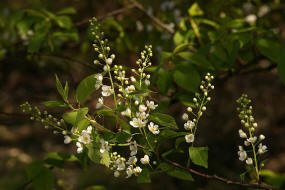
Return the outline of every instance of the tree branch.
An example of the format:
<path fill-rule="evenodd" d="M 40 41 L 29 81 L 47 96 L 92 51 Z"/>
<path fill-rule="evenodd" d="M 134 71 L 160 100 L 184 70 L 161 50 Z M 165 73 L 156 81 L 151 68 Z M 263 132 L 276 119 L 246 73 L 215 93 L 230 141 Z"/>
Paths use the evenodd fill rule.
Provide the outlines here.
<path fill-rule="evenodd" d="M 221 177 L 218 176 L 214 174 L 215 175 L 211 175 L 202 173 L 190 168 L 187 168 L 179 164 L 168 159 L 164 157 L 162 157 L 163 160 L 167 162 L 173 166 L 184 170 L 189 172 L 190 173 L 197 175 L 201 177 L 209 179 L 213 179 L 224 183 L 229 185 L 233 185 L 250 188 L 264 189 L 267 190 L 278 190 L 278 188 L 265 185 L 261 184 L 251 184 L 234 181 Z"/>

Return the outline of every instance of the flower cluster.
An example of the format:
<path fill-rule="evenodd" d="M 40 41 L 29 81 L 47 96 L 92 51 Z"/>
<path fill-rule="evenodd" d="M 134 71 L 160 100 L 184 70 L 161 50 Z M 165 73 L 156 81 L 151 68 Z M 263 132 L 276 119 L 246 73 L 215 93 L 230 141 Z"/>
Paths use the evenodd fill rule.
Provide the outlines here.
<path fill-rule="evenodd" d="M 214 78 L 210 73 L 207 73 L 203 81 L 202 79 L 200 87 L 200 91 L 199 93 L 195 93 L 195 97 L 193 99 L 194 105 L 187 108 L 187 113 L 183 113 L 182 118 L 185 121 L 184 125 L 184 129 L 191 132 L 189 134 L 185 135 L 185 139 L 187 143 L 194 143 L 195 137 L 196 132 L 198 124 L 200 118 L 206 110 L 206 106 L 205 105 L 212 99 L 208 95 L 210 91 L 214 89 L 214 85 L 210 82 L 212 82 Z M 194 118 L 191 120 L 189 116 L 190 113 Z"/>
<path fill-rule="evenodd" d="M 246 94 L 243 94 L 237 101 L 237 103 L 241 106 L 236 109 L 239 113 L 239 117 L 243 126 L 243 128 L 238 130 L 240 138 L 244 139 L 243 145 L 239 146 L 238 156 L 240 161 L 245 161 L 247 165 L 252 166 L 252 168 L 254 168 L 256 172 L 257 180 L 259 180 L 259 172 L 263 164 L 259 164 L 259 157 L 267 151 L 267 146 L 263 144 L 262 143 L 262 142 L 265 138 L 265 136 L 261 134 L 258 138 L 255 133 L 255 132 L 258 126 L 258 124 L 256 123 L 252 113 L 252 106 L 250 105 L 251 101 Z"/>

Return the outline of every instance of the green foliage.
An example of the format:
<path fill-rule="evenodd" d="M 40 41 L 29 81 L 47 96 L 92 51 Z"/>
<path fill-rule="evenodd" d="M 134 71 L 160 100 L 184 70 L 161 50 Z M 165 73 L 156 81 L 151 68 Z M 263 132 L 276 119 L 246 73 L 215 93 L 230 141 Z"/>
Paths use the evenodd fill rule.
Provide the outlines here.
<path fill-rule="evenodd" d="M 79 103 L 81 103 L 95 90 L 95 86 L 96 82 L 95 74 L 90 76 L 89 76 L 82 80 L 78 86 L 77 85 L 76 92 L 76 98 Z"/>
<path fill-rule="evenodd" d="M 194 164 L 205 167 L 206 168 L 208 168 L 208 147 L 191 147 L 193 146 L 189 147 L 189 153 L 190 157 Z"/>
<path fill-rule="evenodd" d="M 141 173 L 137 178 L 137 183 L 151 183 L 150 173 L 148 169 L 147 168 L 143 168 L 142 172 Z"/>
<path fill-rule="evenodd" d="M 177 168 L 167 163 L 163 162 L 158 166 L 158 167 L 168 174 L 169 175 L 173 177 L 175 177 L 183 180 L 194 181 L 194 180 L 191 174 L 188 172 L 179 168 Z"/>
<path fill-rule="evenodd" d="M 176 123 L 174 118 L 169 115 L 160 113 L 154 113 L 149 116 L 149 120 L 154 122 L 162 126 L 169 127 L 169 128 L 178 129 L 178 127 Z"/>

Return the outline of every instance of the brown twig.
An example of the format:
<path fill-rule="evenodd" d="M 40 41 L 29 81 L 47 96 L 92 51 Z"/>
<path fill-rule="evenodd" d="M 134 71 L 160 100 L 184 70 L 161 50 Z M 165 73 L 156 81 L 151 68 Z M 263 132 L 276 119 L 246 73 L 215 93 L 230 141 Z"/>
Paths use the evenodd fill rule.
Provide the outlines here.
<path fill-rule="evenodd" d="M 148 13 L 147 11 L 142 4 L 141 5 L 138 1 L 134 0 L 130 0 L 135 6 L 137 8 L 143 12 L 156 24 L 163 29 L 167 31 L 171 34 L 175 34 L 173 33 L 175 32 L 173 28 L 170 27 L 165 24 L 160 20 L 156 17 Z"/>
<path fill-rule="evenodd" d="M 124 12 L 125 12 L 130 9 L 135 8 L 135 5 L 133 4 L 129 4 L 131 5 L 127 5 L 126 7 L 115 10 L 108 13 L 106 15 L 98 16 L 98 20 L 101 20 L 107 17 L 114 16 L 115 16 Z M 90 18 L 87 18 L 74 24 L 74 26 L 79 26 L 84 25 L 89 23 Z"/>
<path fill-rule="evenodd" d="M 209 179 L 213 179 L 227 184 L 230 185 L 235 185 L 243 187 L 252 188 L 262 189 L 269 190 L 278 190 L 278 188 L 265 185 L 261 184 L 252 184 L 244 183 L 236 181 L 234 181 L 221 177 L 218 176 L 214 174 L 215 175 L 211 175 L 202 173 L 190 168 L 187 168 L 179 164 L 168 159 L 164 157 L 162 157 L 163 160 L 167 162 L 173 166 L 184 170 L 189 172 L 190 173 L 197 175 L 201 177 Z"/>

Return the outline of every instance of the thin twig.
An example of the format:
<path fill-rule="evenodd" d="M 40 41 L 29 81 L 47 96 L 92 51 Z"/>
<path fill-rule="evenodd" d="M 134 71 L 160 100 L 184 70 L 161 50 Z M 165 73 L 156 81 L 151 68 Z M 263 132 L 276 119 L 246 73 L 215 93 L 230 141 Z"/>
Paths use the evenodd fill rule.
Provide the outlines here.
<path fill-rule="evenodd" d="M 101 20 L 107 17 L 114 16 L 115 16 L 124 12 L 125 12 L 130 9 L 135 8 L 135 5 L 133 4 L 129 4 L 131 5 L 127 5 L 126 7 L 115 10 L 108 13 L 106 15 L 98 16 L 98 20 Z M 84 25 L 89 23 L 90 18 L 87 18 L 74 24 L 74 26 L 79 26 Z"/>
<path fill-rule="evenodd" d="M 170 27 L 165 24 L 160 20 L 156 17 L 148 13 L 147 11 L 142 4 L 141 4 L 135 0 L 130 0 L 137 8 L 143 12 L 155 23 L 163 29 L 164 29 L 170 33 L 170 34 L 174 34 L 174 32 L 175 32 L 173 28 Z"/>
<path fill-rule="evenodd" d="M 205 178 L 209 179 L 213 179 L 227 184 L 230 185 L 234 185 L 251 188 L 263 189 L 270 190 L 278 190 L 278 188 L 265 185 L 259 184 L 251 184 L 234 181 L 221 177 L 218 176 L 214 174 L 215 175 L 211 175 L 202 173 L 190 168 L 187 168 L 179 164 L 168 159 L 164 157 L 162 157 L 162 159 L 170 164 L 175 167 L 188 171 L 188 172 L 199 176 Z"/>

